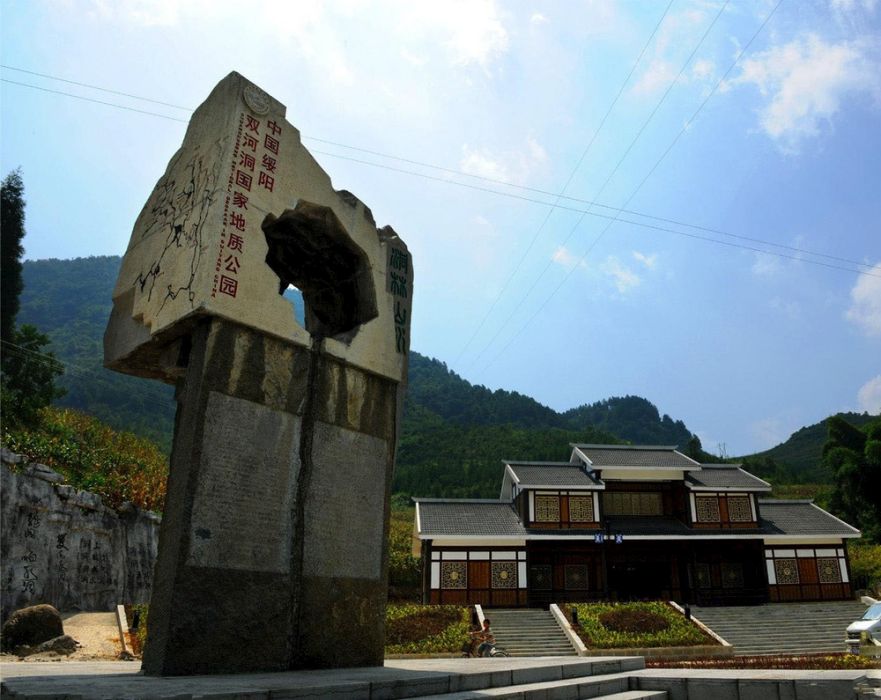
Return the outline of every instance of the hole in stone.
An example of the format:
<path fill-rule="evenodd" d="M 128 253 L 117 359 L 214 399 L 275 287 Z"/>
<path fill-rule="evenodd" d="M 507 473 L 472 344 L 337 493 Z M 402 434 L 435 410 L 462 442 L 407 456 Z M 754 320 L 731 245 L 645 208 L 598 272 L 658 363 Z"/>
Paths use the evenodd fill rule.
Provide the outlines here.
<path fill-rule="evenodd" d="M 305 328 L 305 301 L 301 290 L 293 285 L 289 285 L 286 289 L 282 291 L 282 296 L 291 304 L 295 318 L 298 324 Z"/>
<path fill-rule="evenodd" d="M 354 336 L 359 326 L 377 316 L 376 298 L 367 255 L 350 237 L 342 224 L 330 208 L 300 200 L 293 209 L 288 209 L 278 217 L 268 214 L 262 225 L 268 246 L 266 262 L 279 278 L 279 294 L 286 295 L 291 286 L 301 291 L 304 302 L 304 324 L 307 331 L 317 337 L 337 337 L 348 341 Z"/>

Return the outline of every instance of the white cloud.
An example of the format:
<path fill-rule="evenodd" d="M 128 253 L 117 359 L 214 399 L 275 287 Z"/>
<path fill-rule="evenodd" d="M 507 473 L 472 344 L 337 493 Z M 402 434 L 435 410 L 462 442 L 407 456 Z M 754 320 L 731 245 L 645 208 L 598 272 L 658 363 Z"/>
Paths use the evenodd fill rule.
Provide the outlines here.
<path fill-rule="evenodd" d="M 774 276 L 780 273 L 782 266 L 778 257 L 762 253 L 754 253 L 755 258 L 751 269 L 753 274 L 760 276 Z"/>
<path fill-rule="evenodd" d="M 859 409 L 872 414 L 881 413 L 881 373 L 865 383 L 859 390 L 857 396 Z"/>
<path fill-rule="evenodd" d="M 462 150 L 463 154 L 459 164 L 460 169 L 468 174 L 520 184 L 526 181 L 549 160 L 545 148 L 533 138 L 529 136 L 523 149 L 509 151 L 503 154 L 496 154 L 485 148 L 472 148 L 467 144 L 463 145 Z"/>
<path fill-rule="evenodd" d="M 814 33 L 783 45 L 775 46 L 745 61 L 740 75 L 731 81 L 731 85 L 745 84 L 754 85 L 766 100 L 759 114 L 761 128 L 787 150 L 794 150 L 802 139 L 818 135 L 822 122 L 830 123 L 846 96 L 856 93 L 868 93 L 881 96 L 881 67 L 869 40 L 844 41 L 837 43 L 828 43 Z"/>
<path fill-rule="evenodd" d="M 537 12 L 531 15 L 530 20 L 530 24 L 536 25 L 545 24 L 549 22 L 548 18 L 541 13 Z"/>
<path fill-rule="evenodd" d="M 867 336 L 881 336 L 881 263 L 878 263 L 870 270 L 871 274 L 860 275 L 851 291 L 851 305 L 846 314 L 846 318 L 861 328 Z"/>
<path fill-rule="evenodd" d="M 646 255 L 638 251 L 633 251 L 632 254 L 633 258 L 644 265 L 647 269 L 654 269 L 656 265 L 657 261 L 657 254 Z"/>
<path fill-rule="evenodd" d="M 699 59 L 692 65 L 691 74 L 692 78 L 699 80 L 706 80 L 712 77 L 715 71 L 715 66 L 714 62 L 708 59 Z"/>
<path fill-rule="evenodd" d="M 785 300 L 779 297 L 774 297 L 769 302 L 769 306 L 773 309 L 782 313 L 792 319 L 795 319 L 799 317 L 801 312 L 801 307 L 798 302 L 790 300 Z"/>
<path fill-rule="evenodd" d="M 667 87 L 676 76 L 676 72 L 670 63 L 661 59 L 655 59 L 643 73 L 634 85 L 631 91 L 633 94 L 642 96 L 651 95 Z"/>
<path fill-rule="evenodd" d="M 755 422 L 750 425 L 750 431 L 756 442 L 763 449 L 768 449 L 781 443 L 788 438 L 791 433 L 785 429 L 780 419 L 775 417 L 768 417 Z"/>
<path fill-rule="evenodd" d="M 568 249 L 564 246 L 559 246 L 552 255 L 552 261 L 568 269 L 572 268 L 577 264 L 584 268 L 587 267 L 586 262 L 578 258 Z"/>
<path fill-rule="evenodd" d="M 609 256 L 602 266 L 602 271 L 611 278 L 619 293 L 624 294 L 641 284 L 641 278 L 631 269 L 622 264 L 615 256 Z"/>
<path fill-rule="evenodd" d="M 459 164 L 460 169 L 468 174 L 500 180 L 511 180 L 508 170 L 504 164 L 490 153 L 488 149 L 482 149 L 476 150 L 471 148 L 466 144 L 462 147 L 463 152 L 463 156 Z"/>

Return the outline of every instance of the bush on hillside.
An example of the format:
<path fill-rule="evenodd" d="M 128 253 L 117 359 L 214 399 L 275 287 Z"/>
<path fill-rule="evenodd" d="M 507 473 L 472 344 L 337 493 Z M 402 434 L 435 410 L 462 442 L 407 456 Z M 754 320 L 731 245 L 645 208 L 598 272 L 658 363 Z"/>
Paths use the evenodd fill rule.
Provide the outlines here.
<path fill-rule="evenodd" d="M 34 428 L 16 428 L 4 427 L 3 444 L 14 452 L 25 455 L 28 460 L 45 464 L 62 475 L 72 486 L 99 494 L 108 507 L 119 508 L 126 500 L 145 510 L 161 511 L 164 503 L 168 470 L 168 460 L 155 443 L 130 433 L 115 431 L 91 416 L 72 410 L 62 410 L 50 407 L 42 411 L 40 425 Z"/>

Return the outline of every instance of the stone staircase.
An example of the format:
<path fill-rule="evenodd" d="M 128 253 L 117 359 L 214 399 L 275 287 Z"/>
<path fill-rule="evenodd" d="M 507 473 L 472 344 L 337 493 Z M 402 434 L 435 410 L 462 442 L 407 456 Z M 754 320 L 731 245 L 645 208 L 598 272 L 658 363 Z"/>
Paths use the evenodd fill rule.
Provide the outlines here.
<path fill-rule="evenodd" d="M 792 654 L 845 651 L 845 631 L 848 625 L 859 618 L 866 611 L 866 606 L 858 601 L 831 601 L 829 602 L 768 604 L 759 606 L 713 607 L 692 607 L 692 615 L 697 618 L 734 646 L 736 655 Z"/>
<path fill-rule="evenodd" d="M 484 609 L 484 614 L 491 622 L 491 628 L 495 636 L 497 645 L 503 648 L 512 656 L 522 657 L 533 656 L 577 656 L 576 651 L 550 612 L 546 610 L 536 609 Z"/>

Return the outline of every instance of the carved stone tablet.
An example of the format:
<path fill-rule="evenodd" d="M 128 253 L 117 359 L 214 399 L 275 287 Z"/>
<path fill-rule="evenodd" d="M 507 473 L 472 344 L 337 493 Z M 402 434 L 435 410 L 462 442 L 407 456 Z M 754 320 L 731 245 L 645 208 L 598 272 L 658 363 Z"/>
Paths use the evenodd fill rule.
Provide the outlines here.
<path fill-rule="evenodd" d="M 313 458 L 314 468 L 306 510 L 304 572 L 310 576 L 345 577 L 379 580 L 381 572 L 383 520 L 375 515 L 384 509 L 385 482 L 388 465 L 388 448 L 386 442 L 378 438 L 318 421 L 315 425 Z"/>
<path fill-rule="evenodd" d="M 192 513 L 188 565 L 283 573 L 288 572 L 291 543 L 290 514 L 292 503 L 292 487 L 300 467 L 298 450 L 300 427 L 300 418 L 246 400 L 211 391 L 206 412 L 203 446 L 203 459 Z"/>

